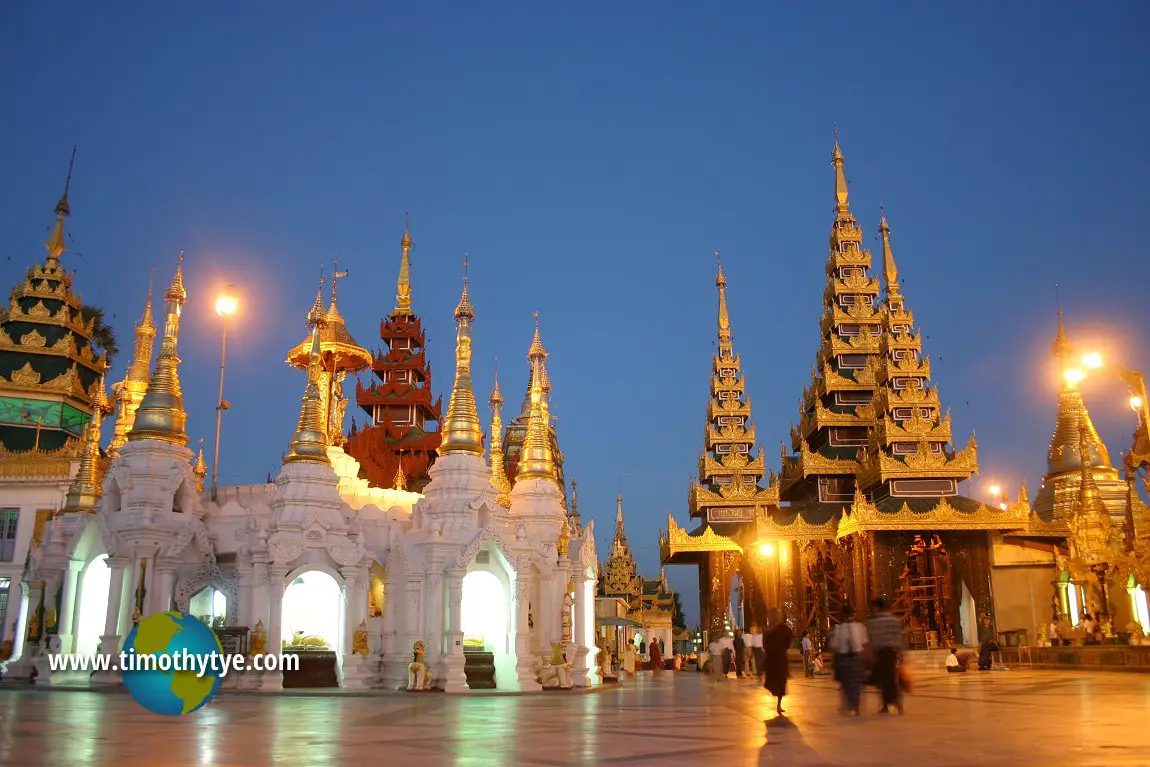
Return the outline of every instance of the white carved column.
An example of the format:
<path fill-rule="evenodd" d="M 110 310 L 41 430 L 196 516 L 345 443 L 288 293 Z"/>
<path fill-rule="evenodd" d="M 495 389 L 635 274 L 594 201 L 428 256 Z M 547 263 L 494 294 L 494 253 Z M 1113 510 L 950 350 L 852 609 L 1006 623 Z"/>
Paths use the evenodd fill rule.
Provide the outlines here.
<path fill-rule="evenodd" d="M 340 687 L 359 687 L 366 686 L 368 677 L 367 658 L 354 653 L 354 638 L 364 614 L 364 608 L 367 598 L 365 587 L 366 573 L 364 568 L 355 566 L 342 568 L 341 573 L 344 579 L 344 623 L 340 663 L 337 668 Z"/>
<path fill-rule="evenodd" d="M 60 614 L 58 624 L 58 633 L 61 641 L 60 648 L 61 653 L 71 653 L 74 648 L 74 626 L 76 614 L 75 608 L 79 573 L 84 568 L 84 562 L 69 560 L 64 573 L 64 587 L 61 602 Z"/>
<path fill-rule="evenodd" d="M 7 625 L 1 628 L 3 638 L 10 638 L 13 642 L 11 661 L 14 662 L 20 658 L 23 650 L 25 627 L 26 601 L 27 589 L 18 574 L 10 580 L 7 610 L 4 619 Z"/>
<path fill-rule="evenodd" d="M 516 630 L 515 645 L 517 682 L 521 691 L 536 690 L 542 690 L 541 685 L 535 681 L 535 676 L 533 668 L 534 661 L 531 655 L 529 613 L 529 607 L 531 588 L 531 580 L 521 572 L 516 579 L 515 598 Z"/>
<path fill-rule="evenodd" d="M 98 654 L 102 656 L 115 656 L 119 653 L 120 639 L 119 631 L 124 591 L 124 573 L 131 563 L 131 559 L 120 557 L 110 557 L 105 561 L 110 569 L 109 586 L 104 633 L 100 638 Z M 120 681 L 120 671 L 106 671 L 93 674 L 92 684 L 114 684 Z"/>
<path fill-rule="evenodd" d="M 157 578 L 153 581 L 154 587 L 146 599 L 149 609 L 145 612 L 145 616 L 167 611 L 172 609 L 172 601 L 176 576 L 176 568 L 166 563 L 157 567 Z"/>
<path fill-rule="evenodd" d="M 443 686 L 446 693 L 463 692 L 469 689 L 466 679 L 461 615 L 464 569 L 454 567 L 448 570 L 448 602 L 447 606 L 450 616 L 448 633 L 444 682 Z"/>
<path fill-rule="evenodd" d="M 267 653 L 278 654 L 282 649 L 282 606 L 287 570 L 285 566 L 276 564 L 269 567 L 269 581 L 268 585 L 269 607 L 269 616 L 267 636 Z M 264 671 L 260 689 L 269 690 L 278 690 L 283 689 L 283 678 L 282 671 Z"/>

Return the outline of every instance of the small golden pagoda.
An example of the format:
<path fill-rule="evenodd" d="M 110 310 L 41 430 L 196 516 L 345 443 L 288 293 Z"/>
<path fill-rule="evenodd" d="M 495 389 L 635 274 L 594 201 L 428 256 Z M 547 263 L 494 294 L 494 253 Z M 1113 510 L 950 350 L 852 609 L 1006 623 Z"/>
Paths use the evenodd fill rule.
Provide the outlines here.
<path fill-rule="evenodd" d="M 134 424 L 136 412 L 146 392 L 150 376 L 150 367 L 156 330 L 152 312 L 153 292 L 151 282 L 142 318 L 135 326 L 134 358 L 123 379 L 112 386 L 112 398 L 116 413 L 113 437 L 108 446 L 108 454 L 113 458 L 127 441 L 127 436 Z"/>
<path fill-rule="evenodd" d="M 343 422 L 348 400 L 343 391 L 345 377 L 372 365 L 372 354 L 356 343 L 348 330 L 337 305 L 337 281 L 347 276 L 349 272 L 336 270 L 333 274 L 330 306 L 324 311 L 321 279 L 315 302 L 308 316 L 308 328 L 319 327 L 319 338 L 321 362 L 317 372 L 318 377 L 316 383 L 320 392 L 321 426 L 330 445 L 341 446 L 346 442 L 343 432 Z M 308 370 L 311 364 L 312 332 L 310 336 L 290 351 L 287 358 L 287 363 L 301 370 Z"/>
<path fill-rule="evenodd" d="M 546 368 L 547 352 L 541 341 L 538 318 L 536 312 L 534 335 L 529 349 L 528 364 L 532 372 L 528 379 L 527 387 L 520 414 L 507 423 L 503 438 L 502 452 L 508 478 L 513 484 L 519 474 L 519 465 L 527 437 L 531 417 L 532 399 L 532 382 L 538 366 L 542 398 L 540 404 L 544 427 L 550 447 L 555 479 L 566 501 L 567 494 L 563 466 L 563 455 L 560 449 L 556 429 L 550 414 L 551 387 Z"/>
<path fill-rule="evenodd" d="M 674 610 L 674 593 L 667 584 L 663 570 L 658 579 L 646 579 L 640 574 L 632 552 L 627 541 L 624 526 L 622 494 L 617 494 L 617 508 L 615 533 L 607 562 L 600 567 L 599 596 L 625 600 L 628 606 L 627 617 L 653 630 L 664 629 L 670 631 Z"/>
<path fill-rule="evenodd" d="M 1112 464 L 1108 450 L 1096 430 L 1084 401 L 1072 361 L 1074 347 L 1065 330 L 1063 312 L 1059 307 L 1056 337 L 1052 347 L 1063 383 L 1060 392 L 1055 426 L 1047 454 L 1047 470 L 1034 504 L 1035 512 L 1042 521 L 1051 522 L 1069 520 L 1079 497 L 1082 469 L 1086 466 L 1096 486 L 1101 500 L 1116 524 L 1122 524 L 1126 514 L 1127 487 Z M 1082 454 L 1080 442 L 1084 438 L 1087 452 Z"/>

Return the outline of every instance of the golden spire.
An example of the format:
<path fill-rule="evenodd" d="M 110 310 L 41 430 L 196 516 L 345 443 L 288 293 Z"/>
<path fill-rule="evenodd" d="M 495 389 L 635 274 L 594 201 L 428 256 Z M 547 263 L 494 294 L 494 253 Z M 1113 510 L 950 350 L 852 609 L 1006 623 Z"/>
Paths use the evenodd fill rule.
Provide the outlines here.
<path fill-rule="evenodd" d="M 538 314 L 536 311 L 536 331 L 529 354 L 532 367 L 529 420 L 518 466 L 517 482 L 524 479 L 554 479 L 556 475 L 554 457 L 549 438 L 548 425 L 545 420 L 544 396 L 542 381 L 542 367 L 546 354 L 541 342 L 538 330 Z"/>
<path fill-rule="evenodd" d="M 456 373 L 447 413 L 442 429 L 443 441 L 439 451 L 440 455 L 453 454 L 483 455 L 482 434 L 471 380 L 471 323 L 474 319 L 474 311 L 468 296 L 467 260 L 466 256 L 464 262 L 465 274 L 461 298 L 454 315 L 457 324 Z"/>
<path fill-rule="evenodd" d="M 849 192 L 844 170 L 844 156 L 839 145 L 837 129 L 836 125 L 834 132 L 834 147 L 832 155 L 832 164 L 835 169 L 835 187 L 836 211 L 841 215 L 849 212 L 848 197 Z"/>
<path fill-rule="evenodd" d="M 616 527 L 617 532 L 622 531 L 624 527 L 623 505 L 621 492 L 617 494 L 617 504 Z"/>
<path fill-rule="evenodd" d="M 885 216 L 885 208 L 881 206 L 881 221 L 879 229 L 883 244 L 883 260 L 884 276 L 887 286 L 888 296 L 899 293 L 898 272 L 890 242 L 889 236 L 891 231 Z"/>
<path fill-rule="evenodd" d="M 1057 312 L 1057 330 L 1056 337 L 1052 345 L 1052 350 L 1058 362 L 1059 372 L 1063 376 L 1064 386 L 1068 388 L 1076 388 L 1076 383 L 1072 380 L 1067 379 L 1064 375 L 1067 369 L 1067 362 L 1073 353 L 1074 348 L 1065 331 L 1063 320 L 1063 311 L 1059 305 Z"/>
<path fill-rule="evenodd" d="M 506 507 L 510 504 L 509 494 L 512 488 L 504 466 L 504 456 L 502 446 L 503 427 L 501 413 L 504 400 L 499 389 L 498 378 L 498 363 L 496 360 L 496 371 L 494 385 L 489 400 L 492 414 L 490 444 L 490 462 L 491 484 L 497 491 L 497 502 Z"/>
<path fill-rule="evenodd" d="M 45 246 L 48 252 L 46 267 L 50 270 L 58 268 L 59 258 L 65 249 L 64 218 L 70 215 L 70 206 L 68 200 L 68 194 L 76 150 L 74 145 L 64 191 L 55 208 L 56 221 L 49 239 Z"/>
<path fill-rule="evenodd" d="M 402 464 L 402 457 L 401 455 L 397 464 L 397 469 L 393 481 L 394 489 L 398 491 L 406 491 L 407 487 L 406 483 L 407 479 Z"/>
<path fill-rule="evenodd" d="M 721 257 L 718 250 L 714 254 L 717 260 L 717 271 L 715 284 L 719 293 L 718 324 L 718 335 L 721 346 L 729 346 L 731 342 L 731 328 L 725 292 L 727 281 L 721 267 Z"/>
<path fill-rule="evenodd" d="M 410 259 L 409 255 L 412 244 L 410 233 L 409 218 L 405 225 L 405 231 L 401 243 L 402 253 L 396 293 L 396 307 L 392 314 L 392 317 L 409 316 L 413 314 L 411 304 Z"/>
<path fill-rule="evenodd" d="M 322 399 L 318 382 L 321 369 L 320 333 L 321 320 L 313 325 L 311 336 L 311 347 L 307 372 L 308 382 L 301 404 L 301 410 L 296 431 L 291 442 L 288 455 L 283 458 L 283 463 L 306 463 L 331 464 L 327 453 L 328 441 L 323 425 Z"/>
<path fill-rule="evenodd" d="M 101 475 L 100 437 L 102 417 L 107 411 L 107 398 L 104 392 L 104 374 L 100 374 L 97 395 L 93 399 L 93 406 L 91 418 L 84 430 L 82 440 L 82 449 L 78 471 L 67 492 L 63 512 L 92 511 L 102 494 Z"/>
<path fill-rule="evenodd" d="M 572 476 L 571 487 L 570 515 L 571 521 L 571 525 L 576 535 L 582 535 L 583 531 L 582 522 L 578 508 L 577 491 L 577 479 Z"/>
<path fill-rule="evenodd" d="M 193 473 L 196 478 L 196 490 L 198 494 L 204 492 L 204 479 L 207 473 L 206 463 L 204 457 L 203 439 L 199 439 L 199 449 L 193 467 Z"/>
<path fill-rule="evenodd" d="M 178 371 L 178 343 L 180 315 L 187 296 L 182 281 L 182 264 L 184 255 L 181 250 L 178 259 L 178 266 L 172 282 L 165 295 L 166 318 L 159 355 L 146 392 L 136 412 L 132 429 L 128 435 L 128 440 L 154 439 L 187 446 L 188 438 L 185 430 L 187 416 L 183 403 Z"/>
<path fill-rule="evenodd" d="M 311 326 L 323 321 L 325 313 L 323 298 L 323 287 L 326 282 L 323 276 L 324 267 L 321 263 L 320 270 L 320 275 L 317 285 L 317 295 L 312 307 L 307 316 L 307 325 Z"/>
<path fill-rule="evenodd" d="M 556 543 L 557 553 L 559 557 L 565 557 L 568 555 L 570 539 L 570 526 L 567 517 L 564 515 Z"/>
<path fill-rule="evenodd" d="M 124 380 L 114 386 L 113 391 L 118 408 L 113 437 L 108 447 L 108 456 L 115 456 L 127 440 L 127 435 L 133 426 L 136 411 L 146 391 L 150 375 L 150 366 L 156 329 L 153 320 L 152 308 L 153 290 L 153 279 L 150 277 L 148 294 L 143 315 L 140 321 L 136 324 L 134 358 L 125 376 Z"/>
<path fill-rule="evenodd" d="M 1093 564 L 1104 560 L 1110 532 L 1110 517 L 1090 468 L 1090 436 L 1085 424 L 1080 424 L 1079 445 L 1081 468 L 1081 478 L 1076 513 L 1070 524 L 1071 528 L 1071 542 L 1077 553 L 1087 564 Z"/>

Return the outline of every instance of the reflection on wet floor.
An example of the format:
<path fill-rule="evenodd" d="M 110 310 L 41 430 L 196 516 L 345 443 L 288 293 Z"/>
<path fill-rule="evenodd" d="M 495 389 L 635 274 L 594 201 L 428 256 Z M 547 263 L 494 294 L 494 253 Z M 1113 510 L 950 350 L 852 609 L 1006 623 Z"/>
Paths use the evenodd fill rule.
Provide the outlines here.
<path fill-rule="evenodd" d="M 640 677 L 637 681 L 600 692 L 478 697 L 391 693 L 374 696 L 262 696 L 221 694 L 206 707 L 184 718 L 166 718 L 143 711 L 123 692 L 77 692 L 0 688 L 0 765 L 45 765 L 137 767 L 164 765 L 265 765 L 313 767 L 354 764 L 485 766 L 490 765 L 590 765 L 643 762 L 661 765 L 848 764 L 854 767 L 891 764 L 986 765 L 1142 765 L 1150 761 L 1150 676 L 1133 674 L 1015 671 L 921 679 L 904 716 L 879 716 L 873 695 L 862 718 L 839 716 L 835 685 L 828 679 L 793 679 L 784 718 L 774 714 L 774 698 L 752 681 L 713 682 L 693 672 Z"/>

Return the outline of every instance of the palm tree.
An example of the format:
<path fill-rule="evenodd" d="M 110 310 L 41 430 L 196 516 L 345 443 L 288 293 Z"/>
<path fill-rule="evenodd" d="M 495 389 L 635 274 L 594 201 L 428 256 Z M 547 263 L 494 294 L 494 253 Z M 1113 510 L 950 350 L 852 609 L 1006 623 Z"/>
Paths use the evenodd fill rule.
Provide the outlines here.
<path fill-rule="evenodd" d="M 104 322 L 104 310 L 99 307 L 84 304 L 81 308 L 82 319 L 86 322 L 94 319 L 92 338 L 92 345 L 106 355 L 107 363 L 111 364 L 119 349 L 113 328 Z"/>

